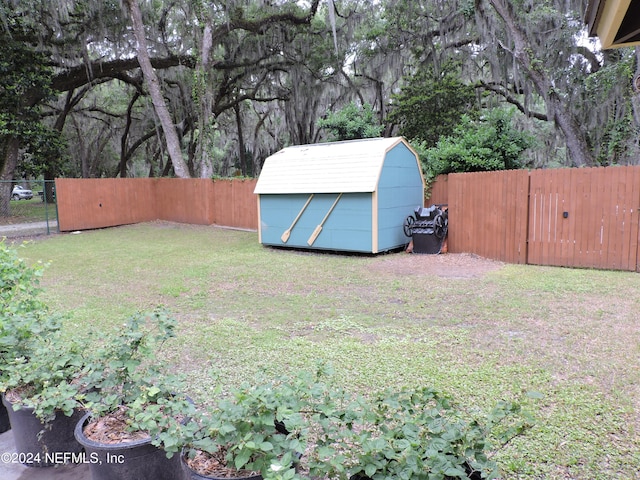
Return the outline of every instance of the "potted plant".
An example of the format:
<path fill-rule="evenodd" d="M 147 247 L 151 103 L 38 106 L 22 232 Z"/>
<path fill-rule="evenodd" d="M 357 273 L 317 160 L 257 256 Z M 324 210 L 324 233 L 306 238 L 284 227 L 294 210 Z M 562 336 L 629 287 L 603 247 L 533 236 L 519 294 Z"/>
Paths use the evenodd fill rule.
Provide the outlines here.
<path fill-rule="evenodd" d="M 182 456 L 188 480 L 281 478 L 288 480 L 302 477 L 300 462 L 312 436 L 313 425 L 310 420 L 319 411 L 317 407 L 329 389 L 318 379 L 319 372 L 314 373 L 300 372 L 295 376 L 249 382 L 230 388 L 224 396 L 219 389 L 219 398 L 211 405 L 198 413 L 197 417 L 178 434 L 184 446 Z"/>
<path fill-rule="evenodd" d="M 56 457 L 59 453 L 68 454 L 78 452 L 80 448 L 73 436 L 74 417 L 76 404 L 73 397 L 79 388 L 74 379 L 79 376 L 78 350 L 73 347 L 67 348 L 69 343 L 61 337 L 62 318 L 51 314 L 44 303 L 39 299 L 39 279 L 44 268 L 40 263 L 30 267 L 17 255 L 17 251 L 0 242 L 0 365 L 0 389 L 6 414 L 13 429 L 15 444 L 25 464 L 31 466 L 46 466 L 63 461 L 68 457 Z"/>
<path fill-rule="evenodd" d="M 83 413 L 81 405 L 76 399 L 83 388 L 81 380 L 83 373 L 83 350 L 74 342 L 70 340 L 61 341 L 59 332 L 51 332 L 49 336 L 40 338 L 32 343 L 28 357 L 18 357 L 5 364 L 2 385 L 3 393 L 3 403 L 7 408 L 16 448 L 26 466 L 50 466 L 65 462 L 79 461 L 82 448 L 74 438 L 75 425 Z"/>
<path fill-rule="evenodd" d="M 172 445 L 169 436 L 160 441 L 158 435 L 185 422 L 193 412 L 193 403 L 182 393 L 183 387 L 177 376 L 171 374 L 161 355 L 161 348 L 165 341 L 174 335 L 175 320 L 162 309 L 158 309 L 153 312 L 133 314 L 127 321 L 122 330 L 94 349 L 93 360 L 86 381 L 91 390 L 79 398 L 87 408 L 87 414 L 76 424 L 75 435 L 91 459 L 90 468 L 93 480 L 110 479 L 132 479 L 175 480 L 181 477 L 182 469 L 178 455 L 172 455 L 178 449 Z"/>
<path fill-rule="evenodd" d="M 348 409 L 324 421 L 320 421 L 316 444 L 307 461 L 311 478 L 336 478 L 356 480 L 377 480 L 403 478 L 436 480 L 498 478 L 497 464 L 491 458 L 491 454 L 530 425 L 531 420 L 518 403 L 500 402 L 488 414 L 474 415 L 465 412 L 448 397 L 430 388 L 402 389 L 388 390 L 356 404 L 350 404 Z"/>

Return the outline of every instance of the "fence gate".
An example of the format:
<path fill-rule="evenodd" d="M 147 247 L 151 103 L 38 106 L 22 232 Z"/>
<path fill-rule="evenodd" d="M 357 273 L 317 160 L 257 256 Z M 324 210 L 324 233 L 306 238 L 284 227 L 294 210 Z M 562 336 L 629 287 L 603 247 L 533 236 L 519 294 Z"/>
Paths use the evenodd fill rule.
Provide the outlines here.
<path fill-rule="evenodd" d="M 530 172 L 528 243 L 528 264 L 614 269 L 638 271 L 638 230 L 640 211 L 640 167 L 630 167 L 536 170 Z"/>

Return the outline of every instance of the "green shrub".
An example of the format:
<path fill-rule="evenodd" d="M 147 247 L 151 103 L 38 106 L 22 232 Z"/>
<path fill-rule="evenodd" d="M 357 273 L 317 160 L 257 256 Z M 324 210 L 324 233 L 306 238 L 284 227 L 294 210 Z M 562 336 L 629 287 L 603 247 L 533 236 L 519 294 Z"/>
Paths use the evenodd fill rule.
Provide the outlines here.
<path fill-rule="evenodd" d="M 528 148 L 533 146 L 534 140 L 530 134 L 517 130 L 512 124 L 512 111 L 503 109 L 493 109 L 488 115 L 476 121 L 465 115 L 454 131 L 453 135 L 441 138 L 438 142 L 436 147 L 430 148 L 425 151 L 422 158 L 427 177 L 434 178 L 440 174 L 515 169 L 521 167 L 521 155 Z"/>
<path fill-rule="evenodd" d="M 162 357 L 162 345 L 175 335 L 176 320 L 164 308 L 158 308 L 154 311 L 132 314 L 118 331 L 101 340 L 93 340 L 94 348 L 87 361 L 86 374 L 83 379 L 85 391 L 78 398 L 90 412 L 92 422 L 108 416 L 125 422 L 127 430 L 112 432 L 116 435 L 126 436 L 132 432 L 145 432 L 156 440 L 167 430 L 177 429 L 181 421 L 193 414 L 193 405 L 186 395 L 181 378 L 170 371 L 171 367 Z M 179 450 L 176 438 L 164 435 L 156 444 L 164 448 L 169 456 Z"/>
<path fill-rule="evenodd" d="M 19 257 L 16 249 L 10 247 L 4 242 L 0 242 L 0 366 L 0 393 L 13 392 L 12 401 L 14 408 L 25 406 L 34 408 L 36 414 L 44 421 L 50 421 L 58 410 L 69 416 L 77 405 L 75 399 L 80 387 L 76 379 L 81 376 L 84 365 L 82 357 L 85 348 L 61 336 L 63 317 L 50 312 L 47 306 L 38 298 L 41 292 L 39 281 L 44 267 L 40 264 L 31 266 Z"/>
<path fill-rule="evenodd" d="M 301 372 L 293 378 L 280 378 L 273 381 L 259 381 L 232 388 L 192 423 L 173 435 L 180 435 L 191 457 L 198 451 L 219 454 L 228 468 L 259 472 L 265 479 L 282 480 L 316 478 L 389 480 L 393 479 L 444 480 L 459 478 L 497 478 L 499 469 L 492 455 L 531 424 L 532 420 L 516 402 L 498 402 L 491 411 L 484 413 L 471 413 L 460 407 L 449 397 L 429 388 L 406 388 L 390 390 L 366 397 L 353 395 L 332 383 L 327 375 L 328 370 L 323 366 L 315 373 Z"/>

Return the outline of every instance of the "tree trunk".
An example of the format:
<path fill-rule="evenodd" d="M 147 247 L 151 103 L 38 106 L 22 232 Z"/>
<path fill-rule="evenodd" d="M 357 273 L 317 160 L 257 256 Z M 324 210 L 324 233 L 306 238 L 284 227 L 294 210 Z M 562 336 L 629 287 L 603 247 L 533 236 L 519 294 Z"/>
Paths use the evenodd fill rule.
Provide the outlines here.
<path fill-rule="evenodd" d="M 71 116 L 71 122 L 76 130 L 77 138 L 77 146 L 80 153 L 80 168 L 81 178 L 85 179 L 90 177 L 89 157 L 87 149 L 85 142 L 85 137 L 83 134 L 82 127 L 79 123 L 75 116 Z"/>
<path fill-rule="evenodd" d="M 632 97 L 632 101 L 634 125 L 636 129 L 640 128 L 640 47 L 636 46 L 635 49 L 635 57 L 636 69 L 633 80 L 633 89 L 634 93 Z M 633 157 L 637 159 L 640 151 L 640 137 L 636 137 L 633 146 L 635 154 Z M 636 163 L 640 162 L 638 159 Z"/>
<path fill-rule="evenodd" d="M 56 159 L 48 158 L 43 174 L 44 179 L 43 192 L 44 197 L 43 200 L 50 204 L 54 204 L 56 200 L 55 193 L 55 178 L 60 172 Z M 68 91 L 66 97 L 64 107 L 57 117 L 53 128 L 62 134 L 66 121 L 71 111 L 89 91 L 90 87 L 84 86 L 76 96 L 73 90 Z"/>
<path fill-rule="evenodd" d="M 12 185 L 10 180 L 13 180 L 14 172 L 18 161 L 19 145 L 19 141 L 17 137 L 13 136 L 6 140 L 4 152 L 4 160 L 0 174 L 0 197 L 0 217 L 5 217 L 10 216 L 10 204 Z"/>
<path fill-rule="evenodd" d="M 140 96 L 140 92 L 136 91 L 130 101 L 127 109 L 125 129 L 121 137 L 121 145 L 119 169 L 119 174 L 120 178 L 126 178 L 127 174 L 127 163 L 129 158 L 128 153 L 127 145 L 132 122 L 133 110 L 135 104 Z"/>
<path fill-rule="evenodd" d="M 590 166 L 595 163 L 593 155 L 589 148 L 583 132 L 568 107 L 554 90 L 552 81 L 546 72 L 543 64 L 533 57 L 533 48 L 528 42 L 509 4 L 504 0 L 489 0 L 489 3 L 504 23 L 514 43 L 513 55 L 520 66 L 524 69 L 531 80 L 538 94 L 542 96 L 546 101 L 550 116 L 564 134 L 568 151 L 574 166 Z"/>
<path fill-rule="evenodd" d="M 198 84 L 194 87 L 200 92 L 199 132 L 198 151 L 197 156 L 200 170 L 199 174 L 200 178 L 211 178 L 213 175 L 213 165 L 212 160 L 209 156 L 211 141 L 211 119 L 213 104 L 213 93 L 208 79 L 209 65 L 209 59 L 213 41 L 212 34 L 212 27 L 211 18 L 206 18 L 201 47 L 201 55 L 200 64 L 197 70 L 197 80 Z"/>
<path fill-rule="evenodd" d="M 155 111 L 160 121 L 166 141 L 167 150 L 172 163 L 176 176 L 183 178 L 190 178 L 190 174 L 182 156 L 180 143 L 176 129 L 163 97 L 158 77 L 151 63 L 147 47 L 145 34 L 141 11 L 137 0 L 125 0 L 132 20 L 133 31 L 137 41 L 137 57 L 154 106 Z"/>
<path fill-rule="evenodd" d="M 243 132 L 241 110 L 240 103 L 236 102 L 234 106 L 235 116 L 238 134 L 238 156 L 242 175 L 247 177 L 247 169 L 244 136 Z"/>

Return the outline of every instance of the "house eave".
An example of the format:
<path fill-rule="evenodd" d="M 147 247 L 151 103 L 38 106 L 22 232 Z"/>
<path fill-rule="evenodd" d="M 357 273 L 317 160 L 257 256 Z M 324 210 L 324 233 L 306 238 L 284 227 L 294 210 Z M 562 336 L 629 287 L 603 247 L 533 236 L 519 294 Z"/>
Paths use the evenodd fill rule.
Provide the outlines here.
<path fill-rule="evenodd" d="M 640 45 L 640 17 L 638 13 L 640 6 L 640 0 L 590 0 L 585 15 L 585 22 L 588 26 L 589 35 L 593 37 L 597 36 L 600 40 L 602 49 L 618 48 L 622 47 Z"/>

